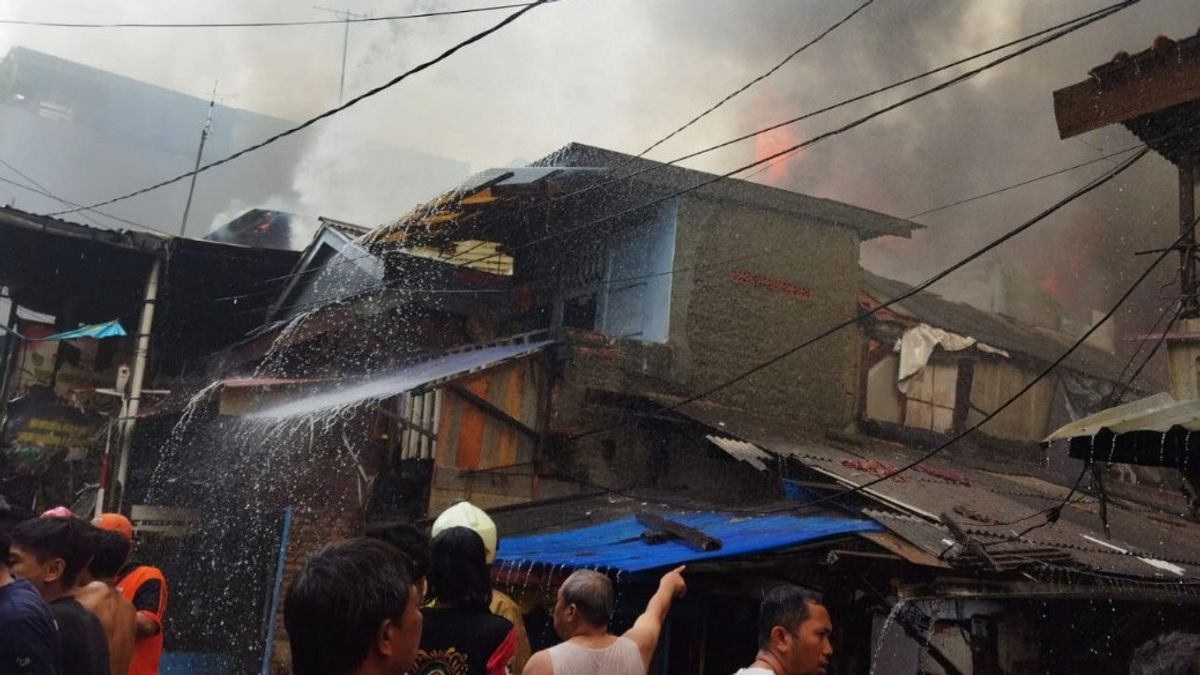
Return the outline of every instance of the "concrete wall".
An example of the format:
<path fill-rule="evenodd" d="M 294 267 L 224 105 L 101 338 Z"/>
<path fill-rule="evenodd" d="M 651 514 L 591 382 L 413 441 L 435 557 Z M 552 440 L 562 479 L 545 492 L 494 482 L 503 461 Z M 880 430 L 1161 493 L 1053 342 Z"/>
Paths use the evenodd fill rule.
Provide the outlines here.
<path fill-rule="evenodd" d="M 773 211 L 689 198 L 681 203 L 675 261 L 677 272 L 672 292 L 670 338 L 673 377 L 692 391 L 703 391 L 749 369 L 853 314 L 860 282 L 857 235 L 847 230 Z M 859 333 L 850 327 L 713 396 L 724 404 L 766 414 L 784 416 L 805 427 L 842 428 L 853 422 L 858 381 Z"/>

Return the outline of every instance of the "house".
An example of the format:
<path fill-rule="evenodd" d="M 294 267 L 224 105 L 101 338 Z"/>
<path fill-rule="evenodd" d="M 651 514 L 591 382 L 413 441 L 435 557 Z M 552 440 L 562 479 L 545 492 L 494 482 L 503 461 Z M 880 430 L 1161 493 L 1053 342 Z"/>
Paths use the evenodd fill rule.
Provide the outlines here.
<path fill-rule="evenodd" d="M 547 591 L 571 568 L 589 564 L 613 574 L 624 594 L 618 625 L 647 592 L 656 566 L 687 562 L 693 571 L 691 603 L 677 614 L 655 672 L 718 672 L 753 655 L 753 636 L 729 629 L 727 616 L 747 625 L 766 585 L 789 579 L 824 591 L 839 620 L 839 667 L 848 672 L 1025 672 L 1117 664 L 1139 636 L 1194 619 L 1194 604 L 1179 592 L 1200 580 L 1200 553 L 1185 542 L 1195 525 L 1148 499 L 1108 503 L 1072 490 L 1069 463 L 1046 470 L 1036 445 L 1056 415 L 1091 409 L 1122 380 L 1121 361 L 1097 348 L 1080 351 L 1020 414 L 997 417 L 968 443 L 929 453 L 996 407 L 1065 351 L 1071 339 L 921 293 L 867 319 L 864 315 L 908 288 L 868 274 L 858 266 L 858 244 L 874 236 L 903 236 L 916 226 L 872 211 L 573 144 L 528 167 L 488 170 L 400 218 L 367 234 L 328 219 L 299 259 L 262 326 L 209 362 L 215 380 L 162 428 L 172 438 L 145 456 L 160 467 L 152 503 L 209 514 L 179 555 L 191 561 L 183 576 L 200 579 L 215 550 L 238 550 L 248 571 L 236 588 L 198 583 L 195 595 L 246 620 L 188 645 L 225 644 L 237 659 L 286 663 L 288 647 L 277 623 L 253 621 L 280 611 L 262 587 L 285 583 L 311 549 L 360 532 L 368 520 L 422 521 L 463 497 L 496 512 L 502 540 L 494 579 L 521 598 L 544 640 Z M 1085 650 L 1088 631 L 1111 625 L 1113 607 L 1146 620 L 1125 627 L 1128 640 Z M 722 542 L 717 552 L 699 550 L 669 536 L 680 525 Z M 789 357 L 794 345 L 841 322 L 848 327 Z M 921 359 L 901 363 L 906 335 L 924 340 Z"/>

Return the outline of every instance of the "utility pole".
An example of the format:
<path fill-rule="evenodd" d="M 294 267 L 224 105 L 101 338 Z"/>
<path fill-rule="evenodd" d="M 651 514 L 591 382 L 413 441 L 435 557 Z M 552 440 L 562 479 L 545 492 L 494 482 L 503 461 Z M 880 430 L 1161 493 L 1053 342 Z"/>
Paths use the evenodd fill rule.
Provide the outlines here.
<path fill-rule="evenodd" d="M 204 146 L 207 139 L 211 132 L 213 111 L 214 112 L 217 84 L 215 80 L 206 120 L 201 132 L 198 149 L 187 198 L 181 221 L 180 236 L 185 236 L 185 232 L 199 169 L 201 163 Z"/>
<path fill-rule="evenodd" d="M 341 104 L 344 99 L 345 78 L 347 58 L 349 29 L 351 20 L 356 20 L 369 18 L 367 14 L 358 13 L 345 9 L 330 8 L 319 6 L 312 6 L 318 10 L 328 12 L 332 14 L 336 17 L 342 19 L 344 25 L 340 80 L 339 81 L 339 94 L 338 103 Z"/>

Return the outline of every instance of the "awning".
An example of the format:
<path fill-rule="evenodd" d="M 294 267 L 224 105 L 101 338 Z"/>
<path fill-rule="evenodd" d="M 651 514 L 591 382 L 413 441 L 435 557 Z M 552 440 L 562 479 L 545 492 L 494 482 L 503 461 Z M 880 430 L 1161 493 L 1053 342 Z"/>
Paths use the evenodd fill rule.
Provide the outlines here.
<path fill-rule="evenodd" d="M 322 387 L 306 396 L 247 415 L 251 418 L 280 419 L 319 413 L 338 408 L 348 407 L 373 400 L 380 400 L 419 388 L 495 366 L 504 361 L 524 357 L 537 352 L 550 345 L 552 341 L 527 342 L 523 341 L 447 353 L 432 359 L 408 365 L 385 373 L 352 380 L 338 381 Z"/>
<path fill-rule="evenodd" d="M 40 339 L 44 341 L 57 340 L 68 340 L 82 338 L 102 339 L 112 337 L 120 337 L 128 335 L 117 319 L 104 323 L 84 326 Z"/>
<path fill-rule="evenodd" d="M 1160 393 L 1153 396 L 1104 410 L 1066 425 L 1048 436 L 1044 442 L 1050 444 L 1061 441 L 1067 441 L 1069 456 L 1080 459 L 1186 469 L 1200 450 L 1200 430 L 1200 400 L 1177 400 L 1167 393 Z"/>
<path fill-rule="evenodd" d="M 503 538 L 499 546 L 497 561 L 507 565 L 533 564 L 569 568 L 587 568 L 634 572 L 658 569 L 703 560 L 721 559 L 779 550 L 805 543 L 856 533 L 884 531 L 881 526 L 872 521 L 831 515 L 798 515 L 776 514 L 754 516 L 716 512 L 700 512 L 684 514 L 661 514 L 666 518 L 698 530 L 722 542 L 722 547 L 715 551 L 698 551 L 676 540 L 652 544 L 642 539 L 642 534 L 648 529 L 632 516 L 578 529 L 531 536 Z"/>

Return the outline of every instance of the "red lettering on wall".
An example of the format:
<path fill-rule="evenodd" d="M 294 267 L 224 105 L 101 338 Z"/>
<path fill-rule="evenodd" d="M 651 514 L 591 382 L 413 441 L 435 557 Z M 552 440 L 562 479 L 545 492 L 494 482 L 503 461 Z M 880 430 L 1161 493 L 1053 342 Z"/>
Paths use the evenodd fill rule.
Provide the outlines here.
<path fill-rule="evenodd" d="M 764 289 L 769 291 L 807 300 L 812 298 L 812 288 L 798 286 L 782 279 L 768 277 L 741 270 L 734 269 L 731 273 L 731 278 L 734 283 L 747 286 Z"/>

